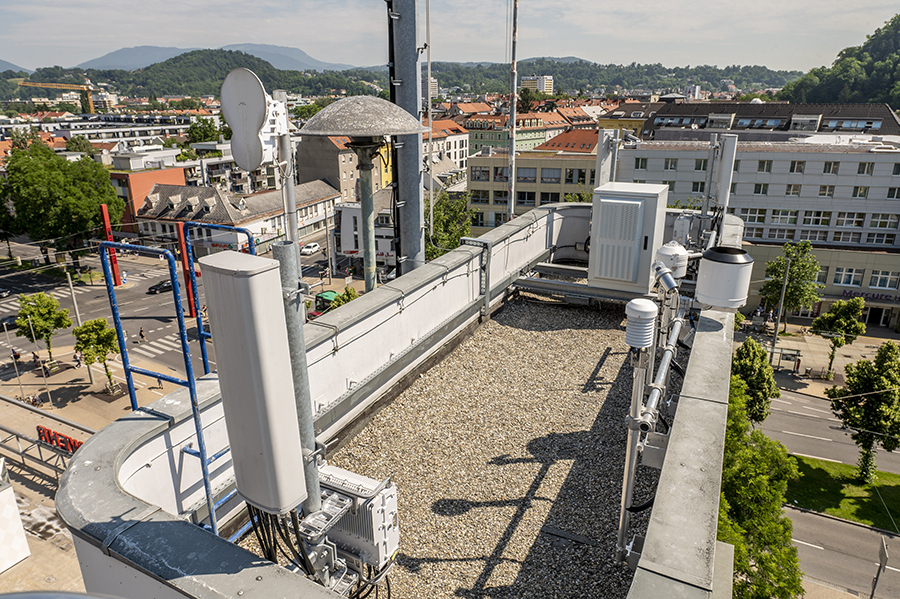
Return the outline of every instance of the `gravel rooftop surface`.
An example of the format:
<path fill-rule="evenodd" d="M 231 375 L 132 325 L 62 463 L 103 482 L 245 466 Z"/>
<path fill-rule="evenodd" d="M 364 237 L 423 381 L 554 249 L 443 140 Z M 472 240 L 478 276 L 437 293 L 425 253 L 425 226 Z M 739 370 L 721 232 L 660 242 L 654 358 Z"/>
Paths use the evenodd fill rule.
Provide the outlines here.
<path fill-rule="evenodd" d="M 573 307 L 522 294 L 476 331 L 440 363 L 422 375 L 331 460 L 335 465 L 379 480 L 389 476 L 397 483 L 402 544 L 391 576 L 392 598 L 492 597 L 580 597 L 625 598 L 633 572 L 613 560 L 618 522 L 632 371 L 624 338 L 624 306 L 606 305 L 601 309 Z M 654 493 L 658 471 L 638 466 L 634 503 L 643 503 Z M 633 516 L 630 534 L 645 534 L 649 513 Z M 240 544 L 252 550 L 256 542 L 251 534 Z"/>

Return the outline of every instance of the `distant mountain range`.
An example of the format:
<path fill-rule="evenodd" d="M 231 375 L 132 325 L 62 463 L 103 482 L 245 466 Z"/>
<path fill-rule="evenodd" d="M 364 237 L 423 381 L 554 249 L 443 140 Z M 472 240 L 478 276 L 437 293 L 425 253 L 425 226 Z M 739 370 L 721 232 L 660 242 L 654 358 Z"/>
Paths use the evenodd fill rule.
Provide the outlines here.
<path fill-rule="evenodd" d="M 351 65 L 319 61 L 299 49 L 265 44 L 233 44 L 220 47 L 224 50 L 240 51 L 265 60 L 277 68 L 283 70 L 310 71 L 343 70 L 356 68 Z M 195 50 L 198 48 L 185 48 L 146 46 L 124 48 L 111 52 L 101 57 L 84 62 L 75 66 L 85 69 L 112 70 L 116 69 L 134 71 Z"/>
<path fill-rule="evenodd" d="M 8 70 L 17 71 L 15 72 L 22 71 L 29 73 L 34 72 L 28 69 L 25 69 L 14 64 L 0 59 L 0 72 Z"/>

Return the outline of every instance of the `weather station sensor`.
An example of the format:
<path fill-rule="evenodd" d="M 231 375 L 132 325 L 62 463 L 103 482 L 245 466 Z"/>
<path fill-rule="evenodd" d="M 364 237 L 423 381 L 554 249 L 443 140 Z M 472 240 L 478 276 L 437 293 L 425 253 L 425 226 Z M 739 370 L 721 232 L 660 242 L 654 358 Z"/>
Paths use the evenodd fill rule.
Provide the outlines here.
<path fill-rule="evenodd" d="M 254 171 L 263 163 L 272 161 L 276 153 L 279 135 L 286 133 L 286 107 L 284 103 L 275 101 L 267 94 L 261 81 L 251 70 L 240 68 L 232 71 L 226 76 L 221 89 L 221 107 L 222 115 L 232 131 L 231 147 L 234 160 L 243 170 Z"/>
<path fill-rule="evenodd" d="M 695 294 L 695 299 L 702 304 L 730 311 L 734 311 L 746 304 L 754 259 L 744 249 L 722 246 L 712 248 L 704 252 L 700 264 Z"/>

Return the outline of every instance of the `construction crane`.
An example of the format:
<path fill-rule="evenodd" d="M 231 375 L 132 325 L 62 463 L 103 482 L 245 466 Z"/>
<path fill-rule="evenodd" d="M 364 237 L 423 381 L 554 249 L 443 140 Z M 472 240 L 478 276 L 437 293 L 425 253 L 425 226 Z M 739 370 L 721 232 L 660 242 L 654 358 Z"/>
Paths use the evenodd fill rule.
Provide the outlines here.
<path fill-rule="evenodd" d="M 50 89 L 56 89 L 79 90 L 82 92 L 82 109 L 84 109 L 84 100 L 86 97 L 87 103 L 87 111 L 90 115 L 95 113 L 92 97 L 92 92 L 95 91 L 92 87 L 85 85 L 35 82 L 21 81 L 17 85 L 28 87 L 34 87 Z"/>

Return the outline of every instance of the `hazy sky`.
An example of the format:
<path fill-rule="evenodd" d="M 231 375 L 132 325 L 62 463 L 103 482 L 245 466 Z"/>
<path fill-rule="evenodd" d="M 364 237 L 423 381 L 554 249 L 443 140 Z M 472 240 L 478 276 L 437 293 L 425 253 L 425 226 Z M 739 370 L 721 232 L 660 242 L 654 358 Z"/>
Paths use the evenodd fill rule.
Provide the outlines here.
<path fill-rule="evenodd" d="M 899 5 L 882 0 L 697 0 L 677 2 L 658 0 L 604 3 L 593 0 L 520 0 L 518 59 L 539 56 L 574 56 L 601 63 L 661 63 L 668 66 L 711 64 L 720 66 L 762 64 L 771 68 L 803 70 L 832 63 L 839 50 L 862 43 L 868 35 L 899 11 Z M 386 63 L 386 3 L 382 0 L 220 0 L 216 2 L 148 0 L 0 0 L 0 58 L 26 68 L 55 65 L 72 66 L 126 46 L 214 47 L 237 43 L 265 43 L 300 48 L 318 60 L 363 66 Z M 507 21 L 511 0 L 432 0 L 431 5 L 432 60 L 444 61 L 480 61 L 503 62 L 508 60 Z M 424 42 L 425 0 L 418 1 Z"/>

